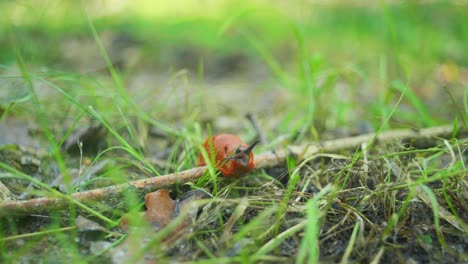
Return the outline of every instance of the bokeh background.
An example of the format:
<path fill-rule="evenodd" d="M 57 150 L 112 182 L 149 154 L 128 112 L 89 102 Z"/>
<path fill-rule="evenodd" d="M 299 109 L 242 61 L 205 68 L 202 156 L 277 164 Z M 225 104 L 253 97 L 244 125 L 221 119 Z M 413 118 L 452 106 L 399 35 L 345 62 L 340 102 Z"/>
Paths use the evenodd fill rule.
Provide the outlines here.
<path fill-rule="evenodd" d="M 421 127 L 450 122 L 458 115 L 466 115 L 468 74 L 468 26 L 468 9 L 465 1 L 179 1 L 1 1 L 2 16 L 0 31 L 0 58 L 2 75 L 11 76 L 18 73 L 18 53 L 30 72 L 40 74 L 67 91 L 84 105 L 93 105 L 112 116 L 116 108 L 107 108 L 106 99 L 119 98 L 124 92 L 139 107 L 153 118 L 172 127 L 183 126 L 187 122 L 209 123 L 217 130 L 247 131 L 248 126 L 243 115 L 247 112 L 255 113 L 267 131 L 280 133 L 325 131 L 338 128 L 353 128 L 364 132 L 381 126 L 404 90 L 404 97 L 390 123 L 394 127 Z M 48 114 L 66 121 L 77 114 L 73 111 L 56 111 L 65 108 L 62 100 L 50 100 L 58 94 L 41 81 L 36 86 L 43 100 L 49 100 Z M 21 85 L 11 85 L 12 79 L 2 78 L 2 105 L 21 100 Z M 108 74 L 111 63 L 116 74 Z"/>

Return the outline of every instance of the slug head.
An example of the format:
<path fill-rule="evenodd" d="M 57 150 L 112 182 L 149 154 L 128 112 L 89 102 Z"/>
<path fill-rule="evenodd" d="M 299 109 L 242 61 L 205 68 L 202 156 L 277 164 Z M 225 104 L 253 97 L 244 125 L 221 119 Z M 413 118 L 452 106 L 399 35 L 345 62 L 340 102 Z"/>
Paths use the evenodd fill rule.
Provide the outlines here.
<path fill-rule="evenodd" d="M 234 150 L 230 157 L 226 158 L 226 160 L 232 160 L 238 163 L 244 167 L 249 167 L 249 165 L 251 157 L 253 157 L 252 152 L 253 148 L 259 143 L 259 140 L 256 140 L 256 141 L 246 148 L 239 147 Z"/>

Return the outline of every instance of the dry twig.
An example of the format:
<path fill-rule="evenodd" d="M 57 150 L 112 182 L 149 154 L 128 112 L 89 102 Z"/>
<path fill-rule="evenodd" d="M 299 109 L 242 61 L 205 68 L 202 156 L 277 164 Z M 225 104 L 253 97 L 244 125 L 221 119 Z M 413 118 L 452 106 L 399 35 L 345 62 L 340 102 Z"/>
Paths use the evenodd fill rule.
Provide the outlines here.
<path fill-rule="evenodd" d="M 418 130 L 407 129 L 395 130 L 383 132 L 377 135 L 373 133 L 347 138 L 325 141 L 318 144 L 310 144 L 298 146 L 291 146 L 286 150 L 277 150 L 275 154 L 271 152 L 256 155 L 255 164 L 258 169 L 274 166 L 281 165 L 289 155 L 294 155 L 301 161 L 310 156 L 320 152 L 333 152 L 339 150 L 353 148 L 359 148 L 364 142 L 368 145 L 375 143 L 388 142 L 398 140 L 407 141 L 411 140 L 414 145 L 422 148 L 434 146 L 437 138 L 442 138 L 447 139 L 452 137 L 453 133 L 453 126 L 443 126 Z M 150 192 L 177 184 L 181 184 L 194 181 L 201 177 L 206 170 L 206 166 L 194 168 L 176 173 L 139 180 L 123 184 L 82 192 L 72 194 L 71 198 L 86 204 L 92 205 L 98 203 L 114 203 L 122 197 L 122 193 L 126 190 L 134 190 L 143 195 Z M 63 199 L 45 197 L 22 201 L 8 201 L 0 202 L 0 217 L 13 214 L 30 214 L 52 210 L 63 209 L 69 207 L 69 202 Z M 468 130 L 464 129 L 458 131 L 457 137 L 461 138 L 467 136 Z"/>

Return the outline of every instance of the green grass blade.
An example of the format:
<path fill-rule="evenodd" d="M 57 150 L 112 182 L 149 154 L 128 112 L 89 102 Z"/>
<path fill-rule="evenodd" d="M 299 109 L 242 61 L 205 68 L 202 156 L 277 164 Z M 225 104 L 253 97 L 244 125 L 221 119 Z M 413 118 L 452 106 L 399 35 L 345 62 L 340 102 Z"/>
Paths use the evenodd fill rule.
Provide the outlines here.
<path fill-rule="evenodd" d="M 296 260 L 296 264 L 303 263 L 318 263 L 319 257 L 319 242 L 320 226 L 319 222 L 321 213 L 319 209 L 319 200 L 334 189 L 332 185 L 328 185 L 323 189 L 311 199 L 307 203 L 307 217 L 304 235 L 301 242 L 297 256 Z"/>
<path fill-rule="evenodd" d="M 418 112 L 420 116 L 421 120 L 425 126 L 432 126 L 436 125 L 436 123 L 432 117 L 430 116 L 429 111 L 427 108 L 413 91 L 406 85 L 399 81 L 395 81 L 392 83 L 392 87 L 397 90 L 401 92 L 406 91 L 406 96 L 411 104 Z"/>

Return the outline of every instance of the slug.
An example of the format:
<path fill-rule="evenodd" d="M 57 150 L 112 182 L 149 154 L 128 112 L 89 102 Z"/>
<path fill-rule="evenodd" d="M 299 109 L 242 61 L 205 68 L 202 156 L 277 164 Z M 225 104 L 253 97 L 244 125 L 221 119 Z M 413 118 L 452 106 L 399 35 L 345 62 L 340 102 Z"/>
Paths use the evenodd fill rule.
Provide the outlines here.
<path fill-rule="evenodd" d="M 213 161 L 216 168 L 221 171 L 224 177 L 239 177 L 249 172 L 255 168 L 254 157 L 252 150 L 259 142 L 258 140 L 248 146 L 242 139 L 235 135 L 229 134 L 216 134 L 206 140 L 203 145 L 204 149 L 206 150 L 211 161 Z M 197 165 L 200 166 L 206 165 L 206 163 L 201 153 L 199 153 Z"/>

